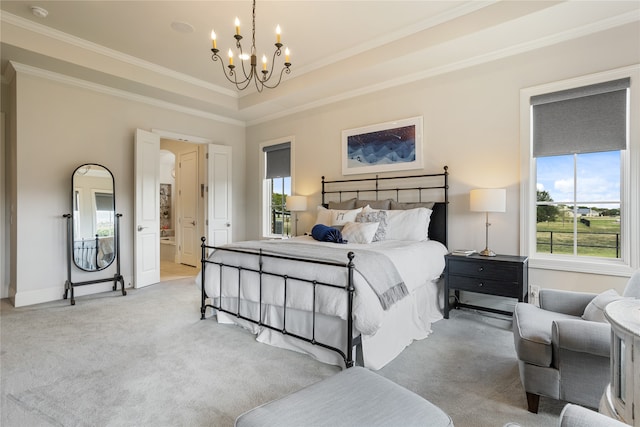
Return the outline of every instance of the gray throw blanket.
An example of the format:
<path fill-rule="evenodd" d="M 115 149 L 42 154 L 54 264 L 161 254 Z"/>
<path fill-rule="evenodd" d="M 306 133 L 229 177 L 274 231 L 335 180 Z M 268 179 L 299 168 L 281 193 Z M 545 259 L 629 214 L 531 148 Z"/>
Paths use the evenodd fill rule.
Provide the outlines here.
<path fill-rule="evenodd" d="M 347 253 L 353 251 L 355 255 L 354 262 L 355 268 L 362 276 L 376 294 L 384 310 L 388 310 L 393 304 L 409 294 L 406 286 L 392 261 L 386 255 L 374 251 L 359 249 L 350 249 L 339 247 L 331 247 L 293 242 L 263 241 L 249 241 L 230 244 L 224 246 L 233 249 L 257 250 L 262 249 L 263 253 L 290 256 L 298 258 L 344 263 L 348 262 Z"/>

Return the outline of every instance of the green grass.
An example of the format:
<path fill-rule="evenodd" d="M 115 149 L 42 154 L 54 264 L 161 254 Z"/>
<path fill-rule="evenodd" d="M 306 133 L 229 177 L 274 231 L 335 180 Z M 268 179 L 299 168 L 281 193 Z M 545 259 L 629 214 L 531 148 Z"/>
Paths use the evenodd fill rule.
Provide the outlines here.
<path fill-rule="evenodd" d="M 577 230 L 578 234 L 577 241 L 577 251 L 579 256 L 586 256 L 616 258 L 616 234 L 620 235 L 620 226 L 619 217 L 596 217 L 588 218 L 590 226 L 578 222 Z M 537 251 L 541 253 L 551 253 L 550 238 L 551 232 L 553 232 L 553 253 L 564 254 L 573 254 L 573 218 L 565 218 L 564 223 L 562 219 L 551 222 L 542 222 L 537 224 Z"/>

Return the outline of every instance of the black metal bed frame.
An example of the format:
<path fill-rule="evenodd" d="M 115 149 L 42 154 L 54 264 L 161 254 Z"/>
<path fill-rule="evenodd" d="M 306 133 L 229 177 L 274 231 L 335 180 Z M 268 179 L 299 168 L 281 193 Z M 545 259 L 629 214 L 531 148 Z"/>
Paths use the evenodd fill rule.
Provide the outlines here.
<path fill-rule="evenodd" d="M 348 262 L 342 263 L 263 253 L 262 249 L 250 250 L 206 245 L 206 237 L 201 237 L 201 319 L 205 319 L 206 309 L 211 308 L 228 314 L 257 325 L 335 352 L 341 356 L 347 368 L 354 366 L 353 350 L 356 345 L 357 359 L 361 357 L 359 350 L 362 337 L 353 335 L 353 301 L 355 289 L 353 281 L 354 261 L 355 256 L 352 251 L 347 254 Z M 418 202 L 422 202 L 422 191 L 427 190 L 442 190 L 444 194 L 444 201 L 435 203 L 429 228 L 429 237 L 446 245 L 447 241 L 448 167 L 444 166 L 444 173 L 389 177 L 381 177 L 326 181 L 322 176 L 322 204 L 326 205 L 326 194 L 338 194 L 341 200 L 342 194 L 356 194 L 357 198 L 360 194 L 374 192 L 377 200 L 380 193 L 392 191 L 396 193 L 396 201 L 399 201 L 400 192 L 412 190 L 419 192 Z M 346 330 L 347 342 L 344 350 L 316 340 L 316 298 L 318 286 L 342 289 L 347 293 L 347 303 Z M 287 312 L 287 286 L 289 279 L 313 285 L 313 301 L 311 337 L 306 337 L 288 331 L 286 322 Z M 304 278 L 294 275 L 285 275 L 265 270 L 263 264 L 265 258 L 288 260 L 304 263 L 324 265 L 346 269 L 347 279 L 345 284 L 328 283 Z M 283 323 L 281 328 L 268 323 L 263 322 L 262 280 L 264 276 L 280 277 L 283 281 L 284 304 L 283 309 Z M 242 314 L 240 310 L 242 278 L 242 271 L 257 273 L 259 278 L 259 315 L 257 320 Z M 225 268 L 238 270 L 237 296 L 236 310 L 230 310 L 222 307 L 222 277 Z M 223 262 L 213 261 L 208 258 L 207 250 L 234 252 L 257 257 L 258 269 L 233 265 L 228 265 Z M 206 264 L 219 265 L 219 286 L 220 291 L 219 304 L 215 305 L 215 297 L 207 304 L 208 297 L 205 290 Z M 380 181 L 392 180 L 434 178 L 442 178 L 442 185 L 381 188 Z M 369 181 L 375 184 L 373 189 L 344 190 L 326 190 L 326 185 Z"/>

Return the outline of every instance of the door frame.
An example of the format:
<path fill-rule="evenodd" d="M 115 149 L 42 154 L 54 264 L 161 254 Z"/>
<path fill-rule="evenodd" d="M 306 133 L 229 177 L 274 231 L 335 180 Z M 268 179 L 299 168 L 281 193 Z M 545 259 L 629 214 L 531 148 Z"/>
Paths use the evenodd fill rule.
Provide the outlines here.
<path fill-rule="evenodd" d="M 208 149 L 207 147 L 214 143 L 211 139 L 198 136 L 174 132 L 163 129 L 152 128 L 151 132 L 158 135 L 162 141 L 162 139 L 170 139 L 183 142 L 201 145 L 205 153 L 206 153 Z M 199 206 L 198 221 L 203 224 L 203 235 L 207 236 L 209 232 L 208 217 L 208 199 L 209 195 L 205 191 L 205 200 L 201 209 Z M 205 179 L 205 182 L 208 182 L 209 166 L 206 158 L 205 157 L 203 166 L 204 170 L 203 171 Z M 198 151 L 198 163 L 200 166 L 200 156 L 202 151 L 199 146 Z"/>

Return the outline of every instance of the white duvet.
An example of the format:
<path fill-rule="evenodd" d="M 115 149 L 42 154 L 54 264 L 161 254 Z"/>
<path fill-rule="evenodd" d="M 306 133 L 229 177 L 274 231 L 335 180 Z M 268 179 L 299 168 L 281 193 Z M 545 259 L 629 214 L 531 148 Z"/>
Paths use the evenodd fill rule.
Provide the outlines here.
<path fill-rule="evenodd" d="M 377 296 L 366 281 L 357 271 L 358 258 L 357 249 L 380 252 L 388 256 L 395 266 L 411 294 L 422 286 L 438 278 L 444 270 L 444 256 L 447 252 L 445 246 L 435 241 L 407 241 L 389 240 L 367 244 L 339 244 L 315 241 L 310 235 L 277 242 L 284 248 L 291 242 L 351 249 L 356 250 L 354 278 L 355 294 L 353 306 L 354 328 L 364 335 L 374 335 L 384 322 L 385 313 Z M 302 278 L 327 283 L 346 285 L 347 276 L 346 269 L 315 264 L 263 257 L 263 271 L 292 276 L 288 280 L 286 295 L 286 306 L 300 310 L 311 311 L 313 306 L 312 285 L 293 278 Z M 219 265 L 207 264 L 205 272 L 205 290 L 209 298 L 215 298 L 217 303 L 222 292 L 222 306 L 234 311 L 237 307 L 238 285 L 238 269 L 224 267 L 221 286 Z M 275 306 L 282 306 L 285 298 L 282 278 L 263 274 L 263 289 L 260 297 L 258 282 L 258 274 L 244 271 L 242 275 L 240 290 L 241 299 L 257 302 L 262 298 L 263 303 Z M 317 312 L 346 319 L 348 302 L 345 290 L 319 286 L 315 303 Z M 228 265 L 238 265 L 258 269 L 257 258 L 242 254 L 216 250 L 211 257 Z M 200 285 L 201 275 L 196 281 Z"/>

